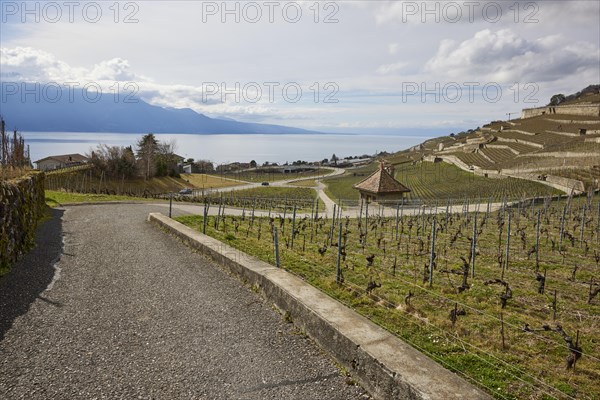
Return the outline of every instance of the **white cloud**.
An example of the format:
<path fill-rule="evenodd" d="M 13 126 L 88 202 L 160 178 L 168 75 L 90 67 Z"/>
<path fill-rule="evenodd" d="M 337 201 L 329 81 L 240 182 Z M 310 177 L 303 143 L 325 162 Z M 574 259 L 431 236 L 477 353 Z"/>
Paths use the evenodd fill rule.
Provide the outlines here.
<path fill-rule="evenodd" d="M 387 64 L 381 65 L 381 66 L 377 68 L 377 73 L 384 75 L 389 73 L 396 72 L 402 69 L 408 65 L 408 63 L 406 62 L 396 62 L 398 63 Z"/>
<path fill-rule="evenodd" d="M 114 92 L 117 83 L 122 88 L 127 83 L 134 83 L 133 89 L 128 89 L 127 93 L 135 92 L 144 99 L 160 105 L 176 107 L 189 107 L 202 102 L 202 89 L 189 85 L 166 85 L 157 83 L 147 77 L 134 73 L 128 60 L 120 58 L 115 58 L 101 61 L 90 68 L 72 66 L 45 51 L 28 47 L 16 47 L 14 48 L 0 48 L 0 68 L 2 72 L 0 79 L 4 81 L 36 82 L 43 84 L 50 82 L 82 87 L 89 83 L 97 84 L 105 93 Z M 206 104 L 214 104 L 214 101 Z"/>
<path fill-rule="evenodd" d="M 134 81 L 140 78 L 131 72 L 129 62 L 126 60 L 119 58 L 113 58 L 113 59 L 104 61 L 94 66 L 89 75 L 95 80 L 104 80 L 127 81 Z"/>
<path fill-rule="evenodd" d="M 165 107 L 190 108 L 198 112 L 215 116 L 225 116 L 251 122 L 264 122 L 270 120 L 300 120 L 333 112 L 332 108 L 309 106 L 304 106 L 300 103 L 292 107 L 287 104 L 279 92 L 275 93 L 271 102 L 265 88 L 256 103 L 245 101 L 244 94 L 251 99 L 256 98 L 256 93 L 244 92 L 240 86 L 239 101 L 233 95 L 222 97 L 220 93 L 204 94 L 202 86 L 179 84 L 164 84 L 134 72 L 128 60 L 119 58 L 101 61 L 90 68 L 74 67 L 63 61 L 59 60 L 52 54 L 41 50 L 28 47 L 18 47 L 14 48 L 0 48 L 0 69 L 2 73 L 0 81 L 9 81 L 37 83 L 43 84 L 52 82 L 71 87 L 82 87 L 90 83 L 98 84 L 103 93 L 113 93 L 118 89 L 122 95 L 133 94 L 152 104 Z M 313 93 L 309 90 L 309 83 L 303 86 L 303 100 L 312 100 Z M 235 88 L 235 83 L 224 85 L 228 89 Z M 131 83 L 135 86 L 124 86 Z"/>
<path fill-rule="evenodd" d="M 2 69 L 2 77 L 10 77 L 17 80 L 33 82 L 48 82 L 89 81 L 99 82 L 106 81 L 130 81 L 147 80 L 143 77 L 132 72 L 128 61 L 121 58 L 106 60 L 92 66 L 92 68 L 74 67 L 63 61 L 56 58 L 54 54 L 30 47 L 17 47 L 11 48 L 1 47 L 0 52 L 0 65 Z"/>
<path fill-rule="evenodd" d="M 296 24 L 282 22 L 280 6 L 274 23 L 221 22 L 219 14 L 202 24 L 202 2 L 139 2 L 138 24 L 115 24 L 108 8 L 102 23 L 92 24 L 79 20 L 74 23 L 7 24 L 2 26 L 2 79 L 40 81 L 99 81 L 104 85 L 134 80 L 142 98 L 158 105 L 190 108 L 204 113 L 265 122 L 298 121 L 300 126 L 336 125 L 355 120 L 377 125 L 389 121 L 413 125 L 420 121 L 433 125 L 451 118 L 464 119 L 491 115 L 496 119 L 504 116 L 504 108 L 519 109 L 516 104 L 429 104 L 408 105 L 401 102 L 402 85 L 407 81 L 423 83 L 429 88 L 436 82 L 509 82 L 540 82 L 540 99 L 557 92 L 571 93 L 599 80 L 598 70 L 600 41 L 600 26 L 597 19 L 600 2 L 595 1 L 543 2 L 519 1 L 521 23 L 515 24 L 508 8 L 517 1 L 501 2 L 504 17 L 497 23 L 489 23 L 480 16 L 471 23 L 421 23 L 418 15 L 406 24 L 400 20 L 403 2 L 339 1 L 338 23 L 325 24 L 321 21 L 328 12 L 321 3 L 320 23 L 314 24 L 314 1 L 302 1 L 304 19 Z M 202 82 L 234 82 L 298 82 L 307 88 L 314 83 L 336 82 L 340 89 L 340 104 L 316 104 L 310 101 L 311 90 L 305 90 L 305 101 L 295 104 L 280 102 L 237 103 L 215 99 L 203 102 Z M 524 24 L 525 4 L 537 4 L 539 23 Z"/>
<path fill-rule="evenodd" d="M 546 36 L 532 41 L 525 39 L 507 28 L 496 32 L 486 29 L 475 33 L 473 37 L 459 43 L 451 40 L 443 40 L 440 44 L 436 55 L 425 64 L 425 71 L 440 77 L 460 79 L 464 82 L 475 79 L 502 83 L 519 82 L 544 82 L 551 81 L 592 69 L 597 69 L 600 53 L 597 47 L 587 42 L 568 43 L 559 35 Z"/>
<path fill-rule="evenodd" d="M 76 78 L 82 71 L 72 68 L 64 62 L 58 60 L 50 53 L 28 47 L 17 47 L 15 48 L 0 48 L 0 64 L 2 72 L 2 76 L 8 76 L 18 80 L 22 80 L 42 82 L 56 81 L 57 80 L 63 81 Z"/>

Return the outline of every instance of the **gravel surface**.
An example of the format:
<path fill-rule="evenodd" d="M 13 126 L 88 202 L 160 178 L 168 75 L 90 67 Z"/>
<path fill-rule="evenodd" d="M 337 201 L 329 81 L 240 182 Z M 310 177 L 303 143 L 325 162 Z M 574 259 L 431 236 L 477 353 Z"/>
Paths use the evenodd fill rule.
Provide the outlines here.
<path fill-rule="evenodd" d="M 30 253 L 6 276 L 0 280 L 0 399 L 193 399 L 352 399 L 369 398 L 361 388 L 349 384 L 323 351 L 274 311 L 271 305 L 206 259 L 145 221 L 148 212 L 165 210 L 151 205 L 119 205 L 67 207 L 66 212 L 54 211 L 54 218 L 40 227 L 39 246 Z M 61 232 L 64 236 L 64 248 L 61 254 Z M 52 261 L 61 255 L 55 269 Z"/>

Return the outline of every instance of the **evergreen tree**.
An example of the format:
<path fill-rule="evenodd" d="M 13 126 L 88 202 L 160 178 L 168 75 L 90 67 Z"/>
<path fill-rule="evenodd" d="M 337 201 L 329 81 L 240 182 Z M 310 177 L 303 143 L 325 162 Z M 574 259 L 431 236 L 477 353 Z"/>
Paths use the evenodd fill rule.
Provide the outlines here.
<path fill-rule="evenodd" d="M 159 148 L 158 141 L 154 134 L 150 133 L 143 136 L 137 143 L 137 157 L 140 164 L 140 168 L 145 178 L 148 179 L 154 176 L 156 172 L 156 158 Z"/>

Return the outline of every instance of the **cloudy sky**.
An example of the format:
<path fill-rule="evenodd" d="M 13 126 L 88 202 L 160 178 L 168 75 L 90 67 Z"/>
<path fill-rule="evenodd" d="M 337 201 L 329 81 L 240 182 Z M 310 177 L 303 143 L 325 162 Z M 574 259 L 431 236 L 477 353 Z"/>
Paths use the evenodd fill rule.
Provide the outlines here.
<path fill-rule="evenodd" d="M 19 2 L 0 0 L 0 80 L 92 84 L 107 93 L 136 94 L 153 105 L 188 107 L 207 115 L 255 122 L 274 123 L 324 131 L 399 133 L 411 128 L 446 129 L 475 127 L 494 119 L 506 119 L 506 113 L 546 104 L 553 93 L 568 94 L 600 81 L 600 1 L 445 1 L 435 2 L 389 1 L 205 2 L 199 1 L 61 2 Z"/>

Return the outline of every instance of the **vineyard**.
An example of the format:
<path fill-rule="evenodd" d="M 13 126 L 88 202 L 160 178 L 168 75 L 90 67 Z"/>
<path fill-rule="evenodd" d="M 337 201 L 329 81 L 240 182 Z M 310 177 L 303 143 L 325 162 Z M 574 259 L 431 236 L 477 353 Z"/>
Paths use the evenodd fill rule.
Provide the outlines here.
<path fill-rule="evenodd" d="M 460 160 L 465 164 L 472 166 L 476 166 L 483 169 L 490 170 L 497 170 L 496 165 L 490 161 L 480 154 L 476 153 L 457 152 L 455 153 L 451 153 L 450 155 L 454 156 Z"/>
<path fill-rule="evenodd" d="M 352 219 L 336 214 L 332 220 L 318 215 L 274 214 L 269 218 L 242 216 L 179 217 L 180 221 L 249 254 L 275 264 L 277 251 L 281 267 L 295 274 L 379 324 L 450 369 L 477 384 L 499 399 L 600 399 L 600 332 L 600 281 L 597 276 L 600 266 L 600 195 L 580 198 L 538 198 L 522 202 L 504 204 L 497 212 L 482 204 L 476 213 L 474 207 L 452 208 L 433 214 L 430 207 L 408 208 L 398 203 L 395 217 L 382 217 L 374 212 L 377 207 L 363 203 L 358 218 Z"/>
<path fill-rule="evenodd" d="M 14 130 L 13 134 L 8 134 L 5 130 L 5 121 L 0 116 L 0 180 L 6 180 L 20 177 L 25 175 L 30 169 L 29 151 L 21 134 Z"/>
<path fill-rule="evenodd" d="M 295 208 L 297 212 L 314 212 L 320 210 L 324 210 L 325 206 L 322 200 L 318 199 L 314 189 L 303 187 L 254 187 L 254 188 L 235 190 L 218 193 L 214 193 L 204 196 L 177 196 L 174 200 L 203 203 L 209 207 L 214 207 L 218 208 L 220 214 L 225 212 L 225 207 L 234 207 L 240 209 L 244 212 L 254 215 L 254 210 L 265 210 L 269 212 L 269 216 L 273 212 L 291 213 Z"/>
<path fill-rule="evenodd" d="M 279 167 L 275 168 L 263 168 L 247 170 L 227 172 L 221 175 L 226 178 L 251 182 L 272 182 L 276 181 L 306 178 L 322 176 L 331 172 L 331 170 L 327 168 L 322 168 L 299 172 L 294 171 L 285 173 L 281 171 L 283 167 Z"/>
<path fill-rule="evenodd" d="M 483 149 L 483 153 L 495 163 L 498 164 L 502 164 L 514 159 L 515 156 L 513 152 L 507 149 L 488 148 Z"/>
<path fill-rule="evenodd" d="M 526 145 L 521 143 L 515 142 L 498 142 L 494 143 L 485 145 L 487 149 L 502 147 L 507 147 L 511 149 L 514 154 L 529 153 L 538 150 L 538 148 Z"/>
<path fill-rule="evenodd" d="M 580 152 L 589 154 L 592 153 L 596 153 L 595 161 L 597 162 L 600 161 L 600 157 L 598 155 L 600 151 L 600 143 L 596 142 L 587 142 L 585 137 L 582 136 L 574 139 L 566 143 L 561 143 L 547 146 L 543 151 L 550 152 L 562 152 L 566 151 L 573 152 Z"/>
<path fill-rule="evenodd" d="M 548 195 L 562 193 L 554 189 L 539 183 L 514 178 L 492 179 L 478 176 L 447 163 L 418 162 L 414 164 L 410 163 L 396 165 L 395 178 L 412 190 L 407 197 L 410 199 L 430 202 L 439 200 L 440 204 L 445 203 L 449 199 L 477 198 L 481 196 L 488 196 L 495 200 L 510 199 L 522 199 L 523 197 Z M 327 194 L 334 200 L 343 199 L 345 204 L 356 203 L 359 193 L 351 187 L 365 178 L 375 169 L 374 165 L 369 167 L 347 173 L 343 176 L 324 179 L 323 182 L 327 184 Z"/>
<path fill-rule="evenodd" d="M 404 164 L 396 167 L 396 178 L 411 189 L 410 197 L 428 200 L 440 199 L 442 201 L 449 199 L 477 198 L 485 194 L 495 200 L 510 199 L 522 199 L 523 197 L 548 195 L 553 194 L 560 194 L 561 192 L 542 184 L 521 179 L 514 178 L 492 179 L 474 175 L 455 166 L 445 163 L 437 163 L 423 162 L 416 165 Z"/>
<path fill-rule="evenodd" d="M 109 179 L 102 174 L 98 175 L 88 166 L 80 166 L 47 173 L 46 188 L 48 190 L 76 193 L 99 194 L 151 198 L 156 198 L 170 192 L 177 192 L 184 188 L 215 189 L 240 185 L 240 183 L 219 177 L 202 174 L 182 174 L 181 178 L 169 177 L 157 177 L 146 180 L 141 178 L 129 179 Z"/>

